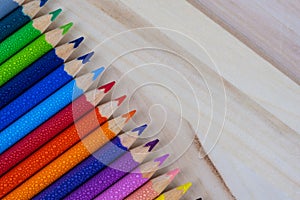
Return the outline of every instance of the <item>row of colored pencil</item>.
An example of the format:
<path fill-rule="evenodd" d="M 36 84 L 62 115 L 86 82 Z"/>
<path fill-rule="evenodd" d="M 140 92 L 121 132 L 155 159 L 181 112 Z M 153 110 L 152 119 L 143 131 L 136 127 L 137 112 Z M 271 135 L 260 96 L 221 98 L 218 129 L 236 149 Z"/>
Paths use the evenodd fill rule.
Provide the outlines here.
<path fill-rule="evenodd" d="M 147 125 L 143 125 L 126 132 L 121 131 L 135 113 L 135 109 L 117 117 L 112 117 L 113 113 L 119 108 L 126 98 L 126 94 L 103 104 L 103 99 L 114 86 L 115 82 L 107 83 L 95 89 L 90 88 L 106 68 L 102 67 L 82 75 L 78 75 L 83 66 L 89 62 L 94 53 L 90 52 L 70 61 L 66 62 L 71 55 L 80 45 L 85 38 L 81 37 L 64 44 L 57 46 L 70 29 L 74 23 L 69 23 L 53 30 L 47 31 L 47 29 L 60 13 L 62 9 L 58 9 L 40 17 L 34 18 L 41 8 L 46 4 L 48 0 L 34 0 L 27 3 L 22 0 L 0 0 L 0 121 L 0 199 L 7 199 L 110 199 L 180 199 L 192 184 L 190 182 L 164 193 L 163 192 L 179 172 L 178 168 L 155 178 L 151 178 L 169 156 L 168 154 L 159 157 L 148 162 L 144 162 L 159 141 L 155 139 L 132 149 L 133 144 L 144 131 Z"/>

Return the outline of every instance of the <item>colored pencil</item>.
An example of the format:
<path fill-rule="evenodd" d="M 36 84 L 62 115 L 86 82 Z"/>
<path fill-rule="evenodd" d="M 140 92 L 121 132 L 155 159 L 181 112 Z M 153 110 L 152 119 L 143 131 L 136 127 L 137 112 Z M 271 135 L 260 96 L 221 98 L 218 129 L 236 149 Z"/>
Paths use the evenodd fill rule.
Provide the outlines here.
<path fill-rule="evenodd" d="M 62 45 L 53 49 L 44 55 L 39 59 L 31 65 L 18 74 L 5 84 L 0 87 L 0 109 L 5 106 L 24 92 L 48 74 L 59 66 L 63 64 L 65 61 L 74 51 L 80 45 L 84 38 L 81 37 L 68 43 Z"/>
<path fill-rule="evenodd" d="M 40 0 L 36 1 L 32 1 L 21 6 L 14 10 L 9 14 L 0 20 L 0 42 L 2 42 L 5 38 L 9 36 L 13 33 L 31 20 L 39 11 L 42 7 L 46 4 L 47 0 Z"/>
<path fill-rule="evenodd" d="M 162 194 L 158 197 L 157 196 L 156 200 L 179 200 L 189 189 L 192 185 L 192 184 L 193 183 L 189 182 L 185 184 L 177 187 Z"/>
<path fill-rule="evenodd" d="M 152 176 L 158 169 L 163 163 L 169 155 L 167 154 L 163 156 L 155 159 L 149 162 L 143 164 L 138 167 L 130 173 L 113 185 L 101 194 L 94 199 L 99 200 L 112 200 L 110 199 L 118 200 L 122 200 L 127 196 L 137 189 L 149 180 Z"/>
<path fill-rule="evenodd" d="M 34 199 L 38 200 L 47 199 L 62 199 L 71 192 L 84 183 L 90 178 L 103 169 L 112 162 L 122 155 L 128 151 L 131 146 L 136 140 L 141 133 L 143 132 L 147 125 L 143 125 L 134 129 L 130 132 L 125 133 L 118 136 L 97 151 L 58 180 L 39 194 Z"/>
<path fill-rule="evenodd" d="M 140 188 L 128 196 L 125 200 L 141 200 L 139 199 L 146 200 L 152 200 L 159 196 L 163 191 L 172 181 L 179 172 L 180 170 L 178 169 L 177 169 L 170 171 L 163 175 L 157 177 L 149 181 L 144 185 Z"/>
<path fill-rule="evenodd" d="M 48 32 L 42 35 L 35 40 L 5 62 L 0 65 L 0 86 L 1 86 L 34 62 L 49 51 L 54 48 L 63 37 L 68 31 L 72 27 L 73 23 L 70 23 Z"/>
<path fill-rule="evenodd" d="M 25 1 L 23 0 L 1 0 L 0 9 L 0 19 L 1 19 L 7 15 L 19 6 Z"/>
<path fill-rule="evenodd" d="M 119 117 L 113 119 L 107 122 L 98 128 L 67 151 L 48 165 L 34 175 L 28 179 L 21 185 L 6 196 L 2 199 L 30 199 L 32 198 L 59 178 L 70 170 L 89 156 L 105 144 L 111 139 L 115 137 L 122 129 L 132 116 L 134 115 L 135 111 L 132 111 Z"/>
<path fill-rule="evenodd" d="M 1 132 L 0 133 L 0 153 L 3 152 L 36 128 L 47 120 L 85 92 L 92 84 L 97 77 L 105 68 L 100 68 L 92 72 L 81 76 L 73 80 L 68 83 L 42 102 Z"/>
<path fill-rule="evenodd" d="M 143 162 L 145 158 L 149 155 L 153 148 L 155 147 L 159 140 L 154 140 L 146 144 L 133 149 L 129 152 L 115 161 L 110 165 L 102 171 L 89 180 L 65 198 L 66 200 L 75 199 L 85 200 L 88 199 L 92 199 L 112 185 L 127 174 L 132 170 Z"/>
<path fill-rule="evenodd" d="M 53 93 L 64 85 L 71 81 L 77 74 L 83 65 L 88 62 L 90 58 L 94 53 L 92 52 L 62 65 L 52 72 L 21 95 L 6 106 L 0 110 L 0 122 L 1 120 L 0 128 L 0 132 L 35 106 L 41 102 Z"/>
<path fill-rule="evenodd" d="M 72 124 L 74 119 L 75 122 L 81 117 L 94 108 L 94 106 L 98 105 L 104 97 L 111 89 L 116 82 L 111 82 L 102 86 L 97 89 L 89 91 L 82 96 L 77 99 L 36 129 L 17 143 L 2 154 L 0 154 L 0 176 L 1 176 L 14 166 L 30 155 L 35 151 L 57 135 Z"/>
<path fill-rule="evenodd" d="M 15 167 L 3 176 L 0 179 L 0 187 L 6 185 L 6 187 L 0 192 L 0 197 L 2 197 L 28 178 L 48 164 L 62 154 L 71 147 L 75 144 L 80 141 L 80 139 L 86 135 L 106 121 L 119 106 L 121 102 L 125 98 L 121 98 L 111 102 L 101 105 L 93 111 L 90 112 L 71 126 L 54 138 Z"/>
<path fill-rule="evenodd" d="M 2 63 L 31 42 L 43 33 L 47 28 L 57 17 L 60 13 L 62 9 L 58 9 L 45 15 L 35 19 L 29 22 L 17 31 L 8 37 L 3 41 L 0 44 L 0 53 L 1 51 L 0 60 L 0 64 L 3 64 Z"/>

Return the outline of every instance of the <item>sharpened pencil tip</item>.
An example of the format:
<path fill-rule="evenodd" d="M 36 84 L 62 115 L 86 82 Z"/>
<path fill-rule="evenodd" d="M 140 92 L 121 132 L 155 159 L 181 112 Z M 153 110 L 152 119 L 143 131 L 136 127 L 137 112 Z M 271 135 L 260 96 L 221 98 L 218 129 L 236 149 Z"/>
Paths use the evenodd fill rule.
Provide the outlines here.
<path fill-rule="evenodd" d="M 144 147 L 149 147 L 148 152 L 151 152 L 156 145 L 158 144 L 159 140 L 160 139 L 156 139 L 156 140 L 151 141 L 145 144 Z"/>
<path fill-rule="evenodd" d="M 159 166 L 161 166 L 169 156 L 169 154 L 166 154 L 162 156 L 158 158 L 157 158 L 153 161 L 158 162 L 159 162 Z"/>
<path fill-rule="evenodd" d="M 89 53 L 77 58 L 77 60 L 82 60 L 82 64 L 85 64 L 90 61 L 90 59 L 94 54 L 94 52 L 91 52 Z"/>
<path fill-rule="evenodd" d="M 104 70 L 106 68 L 102 67 L 100 68 L 99 68 L 91 72 L 94 74 L 93 79 L 94 82 Z"/>
<path fill-rule="evenodd" d="M 65 35 L 70 29 L 73 25 L 73 22 L 71 22 L 69 23 L 64 25 L 59 28 L 63 30 L 62 34 Z"/>
<path fill-rule="evenodd" d="M 73 43 L 74 44 L 74 48 L 77 48 L 81 43 L 84 39 L 84 37 L 79 37 L 81 38 L 78 38 L 74 40 L 69 42 L 69 43 Z M 86 55 L 79 57 L 78 60 L 83 60 L 83 64 L 84 64 L 89 61 L 89 59 L 93 54 L 92 55 L 86 54 Z M 87 58 L 87 61 L 84 59 Z"/>
<path fill-rule="evenodd" d="M 127 122 L 131 117 L 132 119 L 132 117 L 136 112 L 136 110 L 133 110 L 128 113 L 122 115 L 123 118 L 126 118 L 126 122 L 125 120 L 126 124 Z"/>
<path fill-rule="evenodd" d="M 104 89 L 104 93 L 106 93 L 111 90 L 112 86 L 113 87 L 115 83 L 115 81 L 113 81 L 109 83 L 101 86 L 98 88 L 99 90 Z"/>
<path fill-rule="evenodd" d="M 172 181 L 175 177 L 180 171 L 180 169 L 178 168 L 173 170 L 172 170 L 167 173 L 168 176 L 170 176 L 170 178 Z"/>
<path fill-rule="evenodd" d="M 192 185 L 192 184 L 193 183 L 189 182 L 187 183 L 186 183 L 182 185 L 177 187 L 176 189 L 179 190 L 183 191 L 183 194 L 185 194 L 189 189 Z"/>
<path fill-rule="evenodd" d="M 133 129 L 132 132 L 134 132 L 138 131 L 138 135 L 140 136 L 147 127 L 147 124 L 145 124 L 141 126 Z"/>
<path fill-rule="evenodd" d="M 49 0 L 40 0 L 40 7 L 44 6 L 47 2 Z"/>
<path fill-rule="evenodd" d="M 51 20 L 52 21 L 54 21 L 58 16 L 61 12 L 63 10 L 60 8 L 56 10 L 49 13 L 50 14 L 52 15 Z"/>
<path fill-rule="evenodd" d="M 119 102 L 118 103 L 117 105 L 120 106 L 124 100 L 125 100 L 127 96 L 125 95 L 122 96 L 114 100 Z"/>

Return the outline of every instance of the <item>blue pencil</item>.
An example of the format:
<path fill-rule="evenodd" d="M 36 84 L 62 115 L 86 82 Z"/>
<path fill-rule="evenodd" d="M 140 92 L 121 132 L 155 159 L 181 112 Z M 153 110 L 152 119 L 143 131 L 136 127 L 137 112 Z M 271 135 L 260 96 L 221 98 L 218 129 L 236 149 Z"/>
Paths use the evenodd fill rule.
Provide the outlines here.
<path fill-rule="evenodd" d="M 0 133 L 0 153 L 2 153 L 25 136 L 62 109 L 89 89 L 89 88 L 99 75 L 104 71 L 104 66 L 92 72 L 81 76 L 80 76 L 73 80 L 68 83 L 42 102 L 28 112 L 1 132 Z"/>
<path fill-rule="evenodd" d="M 63 64 L 66 60 L 80 44 L 83 40 L 83 37 L 80 38 L 55 48 L 43 56 L 27 68 L 18 74 L 9 81 L 0 87 L 0 109 L 1 109 L 19 96 L 32 86 L 43 78 L 59 66 Z"/>
<path fill-rule="evenodd" d="M 115 138 L 109 143 L 107 144 L 70 171 L 59 179 L 54 183 L 43 191 L 37 196 L 33 199 L 62 199 L 74 190 L 107 166 L 108 165 L 122 155 L 128 151 L 130 147 L 135 141 L 139 135 L 143 132 L 147 125 L 143 125 L 132 130 L 131 132 L 120 135 Z"/>
<path fill-rule="evenodd" d="M 0 42 L 2 41 L 31 20 L 39 11 L 45 4 L 48 0 L 41 0 L 37 1 L 32 1 L 21 6 L 20 6 L 12 12 L 0 20 Z"/>
<path fill-rule="evenodd" d="M 19 6 L 25 1 L 23 0 L 1 0 L 0 9 L 0 19 L 1 19 L 11 12 Z"/>
<path fill-rule="evenodd" d="M 76 59 L 62 65 L 52 72 L 47 76 L 25 92 L 20 96 L 6 106 L 0 110 L 0 122 L 1 120 L 0 128 L 0 132 L 7 127 L 16 120 L 30 110 L 49 96 L 64 85 L 71 81 L 75 77 L 82 65 L 88 62 L 93 53 L 89 53 Z"/>

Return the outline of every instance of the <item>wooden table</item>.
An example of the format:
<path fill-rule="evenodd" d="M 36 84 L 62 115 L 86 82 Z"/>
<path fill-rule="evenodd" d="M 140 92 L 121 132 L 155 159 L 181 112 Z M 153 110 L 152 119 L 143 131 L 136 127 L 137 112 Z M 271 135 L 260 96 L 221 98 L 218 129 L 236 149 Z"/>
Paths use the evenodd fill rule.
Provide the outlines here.
<path fill-rule="evenodd" d="M 145 1 L 131 0 L 112 1 L 106 0 L 74 0 L 70 1 L 52 0 L 40 14 L 61 6 L 64 12 L 52 28 L 72 20 L 76 25 L 63 42 L 81 35 L 86 37 L 83 47 L 74 54 L 72 58 L 93 49 L 96 53 L 92 61 L 81 73 L 104 65 L 107 69 L 99 81 L 99 85 L 115 79 L 119 82 L 110 96 L 115 97 L 126 93 L 129 97 L 123 106 L 115 115 L 119 114 L 135 107 L 139 111 L 127 129 L 146 122 L 150 125 L 140 142 L 150 138 L 160 137 L 161 143 L 153 156 L 168 152 L 172 153 L 169 161 L 159 174 L 175 167 L 180 167 L 182 171 L 176 178 L 170 188 L 190 180 L 194 185 L 184 199 L 195 199 L 199 197 L 206 199 L 300 199 L 300 98 L 299 77 L 300 41 L 299 37 L 300 29 L 299 11 L 300 5 L 298 1 L 276 1 L 260 0 L 250 1 L 236 0 L 216 1 L 194 0 L 185 1 L 181 0 Z"/>

